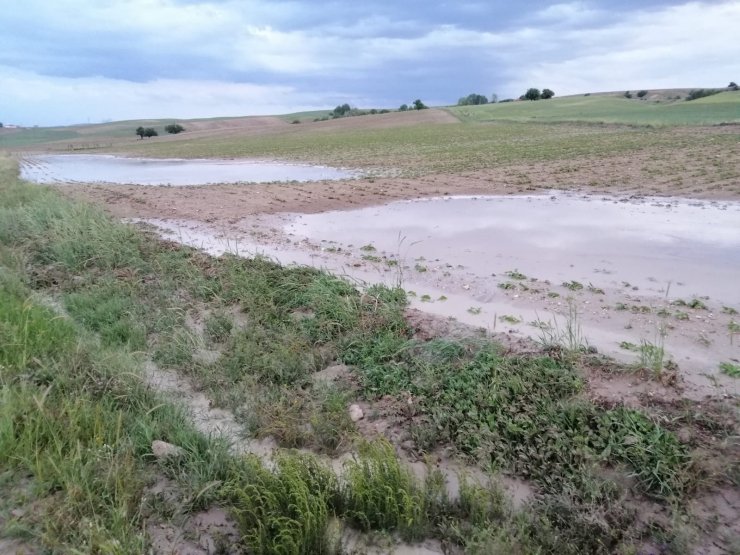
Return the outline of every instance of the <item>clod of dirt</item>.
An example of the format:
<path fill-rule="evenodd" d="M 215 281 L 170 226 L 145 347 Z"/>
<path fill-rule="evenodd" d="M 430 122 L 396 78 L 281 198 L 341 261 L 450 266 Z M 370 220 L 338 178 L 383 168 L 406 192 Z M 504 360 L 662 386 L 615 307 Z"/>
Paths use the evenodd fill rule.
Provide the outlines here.
<path fill-rule="evenodd" d="M 178 458 L 184 455 L 184 450 L 180 447 L 170 443 L 159 440 L 154 440 L 151 447 L 154 457 L 158 460 L 163 460 L 171 458 Z"/>
<path fill-rule="evenodd" d="M 349 415 L 352 422 L 356 422 L 364 418 L 364 413 L 358 404 L 354 404 L 349 407 Z"/>

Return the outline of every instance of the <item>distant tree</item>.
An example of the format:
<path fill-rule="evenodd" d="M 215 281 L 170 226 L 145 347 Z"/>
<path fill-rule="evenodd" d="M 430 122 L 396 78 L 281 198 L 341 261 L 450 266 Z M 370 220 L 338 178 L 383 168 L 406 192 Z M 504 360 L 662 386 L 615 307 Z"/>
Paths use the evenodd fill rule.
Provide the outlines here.
<path fill-rule="evenodd" d="M 494 92 L 491 96 L 491 98 L 490 102 L 493 103 L 497 103 L 498 101 L 498 95 L 495 93 Z"/>
<path fill-rule="evenodd" d="M 403 104 L 399 107 L 399 111 L 403 112 L 408 111 L 409 108 L 407 104 Z"/>
<path fill-rule="evenodd" d="M 145 128 L 144 131 L 144 136 L 148 138 L 156 136 L 158 136 L 158 132 L 153 128 L 149 127 L 151 128 Z"/>
<path fill-rule="evenodd" d="M 728 88 L 734 91 L 737 91 L 738 89 L 738 85 L 733 81 L 731 81 L 728 86 Z M 1 124 L 0 127 L 2 126 Z"/>
<path fill-rule="evenodd" d="M 541 97 L 543 99 L 549 99 L 555 96 L 555 93 L 550 89 L 546 88 L 542 90 Z"/>
<path fill-rule="evenodd" d="M 631 95 L 630 91 L 626 91 L 624 94 L 624 96 L 625 98 L 630 99 L 632 98 L 632 93 Z"/>
<path fill-rule="evenodd" d="M 334 109 L 332 113 L 332 117 L 339 118 L 337 117 L 342 117 L 348 114 L 352 109 L 349 104 L 345 103 L 346 104 L 339 105 Z"/>
<path fill-rule="evenodd" d="M 419 99 L 417 99 L 413 102 L 413 106 L 415 110 L 421 110 L 429 108 Z"/>
<path fill-rule="evenodd" d="M 3 128 L 3 124 L 4 123 L 0 122 L 0 128 Z"/>
<path fill-rule="evenodd" d="M 139 126 L 135 131 L 136 135 L 137 135 L 142 139 L 144 138 L 146 134 L 146 130 L 141 126 Z"/>
<path fill-rule="evenodd" d="M 535 88 L 529 88 L 524 95 L 524 99 L 528 100 L 533 101 L 539 100 L 541 97 L 541 93 L 539 89 Z"/>
<path fill-rule="evenodd" d="M 637 93 L 637 97 L 640 98 L 641 98 L 645 97 L 648 93 L 648 91 L 646 90 L 641 90 Z"/>
<path fill-rule="evenodd" d="M 488 99 L 483 95 L 472 93 L 467 96 L 460 98 L 458 101 L 458 105 L 464 106 L 471 105 L 480 105 L 488 103 Z"/>
<path fill-rule="evenodd" d="M 182 125 L 178 124 L 169 124 L 164 127 L 165 131 L 170 134 L 177 134 L 185 131 L 185 129 Z"/>

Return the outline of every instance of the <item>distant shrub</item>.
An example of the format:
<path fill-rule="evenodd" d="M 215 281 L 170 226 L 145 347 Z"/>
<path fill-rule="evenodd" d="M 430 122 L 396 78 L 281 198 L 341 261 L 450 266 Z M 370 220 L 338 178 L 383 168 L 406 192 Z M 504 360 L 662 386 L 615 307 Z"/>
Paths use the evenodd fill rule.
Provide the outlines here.
<path fill-rule="evenodd" d="M 549 99 L 555 96 L 555 92 L 550 89 L 546 88 L 542 90 L 541 97 L 543 99 Z"/>
<path fill-rule="evenodd" d="M 421 110 L 429 108 L 419 99 L 416 99 L 413 103 L 413 108 L 416 110 Z"/>
<path fill-rule="evenodd" d="M 586 96 L 586 97 L 591 95 L 591 93 L 585 93 L 584 96 Z"/>
<path fill-rule="evenodd" d="M 685 99 L 689 101 L 697 99 L 714 95 L 723 91 L 716 89 L 696 89 L 692 90 Z"/>
<path fill-rule="evenodd" d="M 336 106 L 330 115 L 334 118 L 342 117 L 348 114 L 352 109 L 349 104 L 345 103 L 344 104 Z"/>
<path fill-rule="evenodd" d="M 738 89 L 738 85 L 735 82 L 731 81 L 728 86 L 729 89 L 735 91 L 739 90 Z M 1 123 L 0 126 L 1 127 L 2 127 Z"/>
<path fill-rule="evenodd" d="M 145 128 L 140 126 L 135 130 L 135 134 L 139 136 L 142 139 L 148 137 L 159 136 L 156 130 L 152 128 Z"/>
<path fill-rule="evenodd" d="M 473 105 L 480 105 L 487 104 L 488 100 L 486 96 L 480 94 L 472 93 L 467 96 L 460 98 L 458 101 L 458 105 L 462 106 Z"/>
<path fill-rule="evenodd" d="M 172 134 L 177 134 L 182 132 L 186 130 L 185 129 L 182 125 L 178 124 L 169 124 L 164 127 L 164 129 L 167 133 Z"/>
<path fill-rule="evenodd" d="M 646 90 L 641 90 L 637 93 L 637 97 L 640 98 L 641 98 L 645 97 L 648 93 L 648 91 Z"/>
<path fill-rule="evenodd" d="M 403 112 L 408 111 L 409 108 L 407 104 L 403 104 L 399 107 L 399 111 Z"/>
<path fill-rule="evenodd" d="M 292 124 L 299 124 L 302 122 L 298 119 L 294 119 L 291 123 Z"/>
<path fill-rule="evenodd" d="M 501 100 L 500 103 L 507 103 L 512 102 L 515 100 L 512 98 L 506 98 L 508 99 Z"/>
<path fill-rule="evenodd" d="M 624 94 L 624 96 L 625 98 L 630 99 L 632 98 L 632 93 L 631 95 L 630 91 L 626 91 Z"/>
<path fill-rule="evenodd" d="M 390 112 L 390 110 L 386 109 L 381 109 L 379 112 L 379 114 L 385 114 Z"/>

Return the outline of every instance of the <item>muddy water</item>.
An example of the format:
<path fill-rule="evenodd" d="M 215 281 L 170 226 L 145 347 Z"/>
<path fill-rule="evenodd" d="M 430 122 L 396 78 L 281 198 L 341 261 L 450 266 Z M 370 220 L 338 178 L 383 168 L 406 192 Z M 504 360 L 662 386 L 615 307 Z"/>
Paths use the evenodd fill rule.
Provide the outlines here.
<path fill-rule="evenodd" d="M 190 186 L 220 183 L 261 183 L 297 181 L 301 182 L 355 178 L 356 172 L 328 167 L 250 160 L 198 160 L 127 158 L 104 155 L 46 155 L 29 157 L 21 161 L 21 178 L 38 183 L 99 183 L 155 185 Z"/>
<path fill-rule="evenodd" d="M 640 355 L 623 344 L 664 343 L 667 358 L 676 362 L 685 381 L 685 395 L 697 399 L 722 392 L 738 392 L 737 381 L 719 372 L 719 363 L 740 360 L 740 334 L 735 331 L 740 318 L 732 311 L 740 308 L 740 203 L 702 204 L 677 200 L 648 200 L 583 199 L 559 193 L 540 197 L 496 197 L 404 202 L 346 212 L 250 217 L 238 222 L 211 224 L 200 222 L 149 220 L 164 236 L 215 254 L 264 255 L 281 263 L 314 266 L 352 279 L 359 285 L 378 283 L 403 286 L 410 294 L 411 307 L 513 337 L 543 338 L 542 325 L 564 329 L 572 306 L 577 312 L 583 342 L 625 363 L 637 363 Z M 706 307 L 690 308 L 680 304 L 698 297 Z M 574 280 L 584 287 L 573 292 L 562 284 Z M 506 274 L 514 269 L 528 277 L 518 280 Z M 635 392 L 630 388 L 612 393 L 627 398 Z"/>
<path fill-rule="evenodd" d="M 641 290 L 665 292 L 668 286 L 674 295 L 717 297 L 729 303 L 740 303 L 740 203 L 711 204 L 674 201 L 624 201 L 558 196 L 451 198 L 402 202 L 350 211 L 303 215 L 287 226 L 286 231 L 313 240 L 359 245 L 372 244 L 379 252 L 401 255 L 422 265 L 427 261 L 441 261 L 479 277 L 491 276 L 513 270 L 557 283 L 574 280 L 599 287 L 612 286 L 627 282 Z"/>

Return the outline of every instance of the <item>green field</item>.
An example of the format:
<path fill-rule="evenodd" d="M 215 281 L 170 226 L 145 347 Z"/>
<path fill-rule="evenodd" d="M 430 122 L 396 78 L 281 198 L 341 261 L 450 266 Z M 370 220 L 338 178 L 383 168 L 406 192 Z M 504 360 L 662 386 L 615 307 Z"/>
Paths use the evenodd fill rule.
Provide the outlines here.
<path fill-rule="evenodd" d="M 727 92 L 691 101 L 680 100 L 666 101 L 654 101 L 603 95 L 575 96 L 536 101 L 522 101 L 475 106 L 453 107 L 448 109 L 463 121 L 478 122 L 508 121 L 531 122 L 583 122 L 634 125 L 646 126 L 713 125 L 723 123 L 740 123 L 740 91 Z"/>

